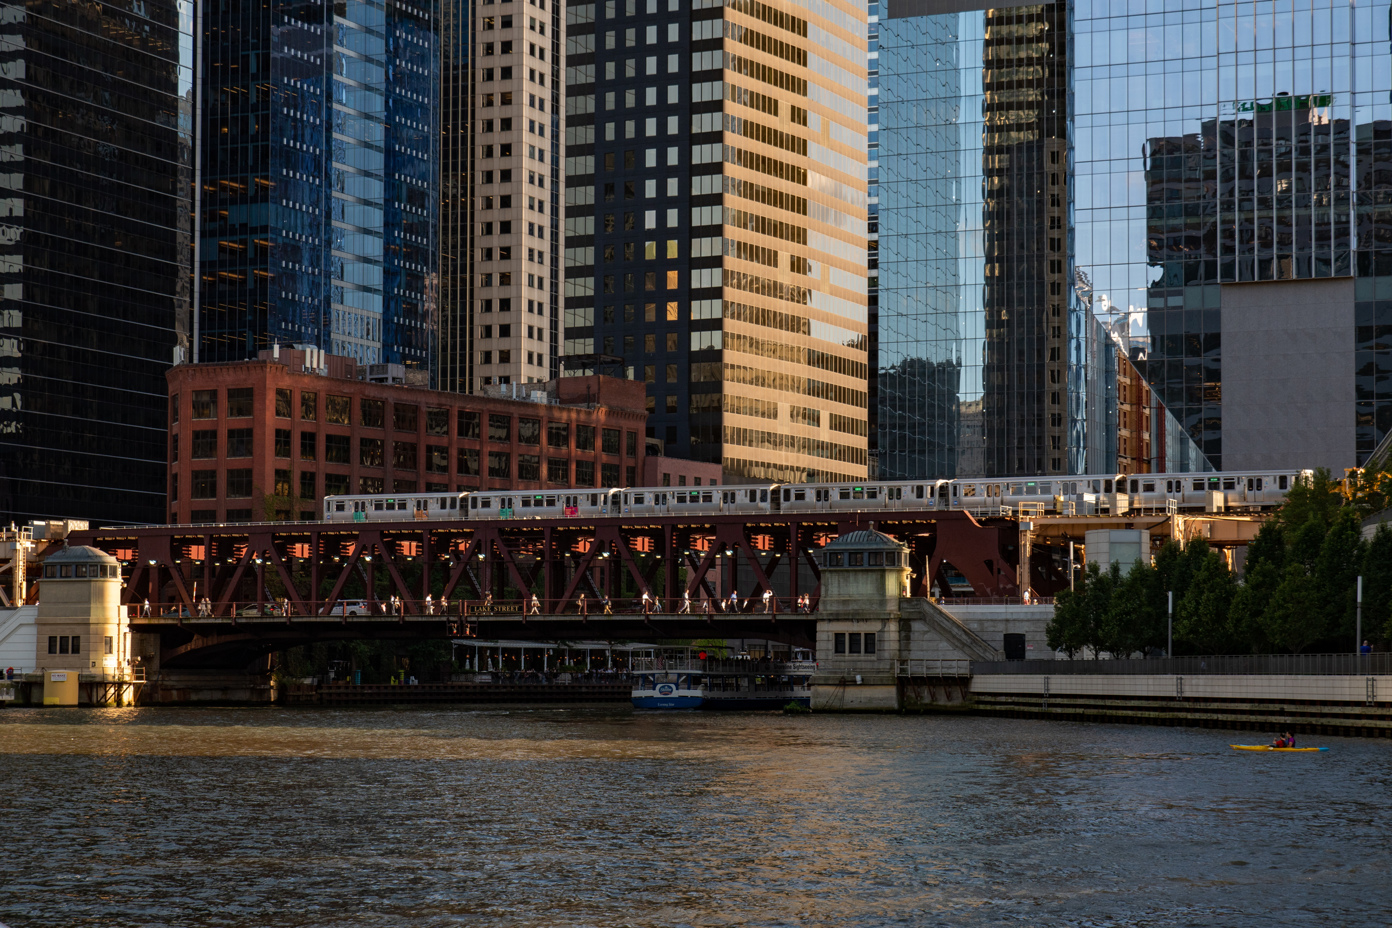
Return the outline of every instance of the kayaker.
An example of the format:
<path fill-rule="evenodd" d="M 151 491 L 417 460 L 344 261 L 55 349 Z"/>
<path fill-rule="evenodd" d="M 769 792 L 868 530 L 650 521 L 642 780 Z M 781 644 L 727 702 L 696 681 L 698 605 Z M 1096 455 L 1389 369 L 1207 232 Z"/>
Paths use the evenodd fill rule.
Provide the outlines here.
<path fill-rule="evenodd" d="M 1288 748 L 1295 748 L 1295 738 L 1291 732 L 1287 731 L 1284 736 L 1285 745 L 1284 746 Z"/>

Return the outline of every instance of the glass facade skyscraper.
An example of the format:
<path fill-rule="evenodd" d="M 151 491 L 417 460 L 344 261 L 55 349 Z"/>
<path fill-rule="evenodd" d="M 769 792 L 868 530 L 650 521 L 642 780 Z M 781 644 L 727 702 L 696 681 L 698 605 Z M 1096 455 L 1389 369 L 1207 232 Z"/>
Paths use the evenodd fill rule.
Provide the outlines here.
<path fill-rule="evenodd" d="M 190 353 L 196 8 L 190 0 L 128 0 L 124 2 L 82 3 L 51 1 L 0 5 L 0 284 L 0 521 L 71 517 L 106 522 L 159 522 L 164 518 L 167 368 Z"/>
<path fill-rule="evenodd" d="M 936 0 L 888 0 L 888 19 L 881 24 L 881 460 L 887 473 L 1048 473 L 1063 470 L 1109 469 L 1130 455 L 1116 445 L 1119 424 L 1107 397 L 1115 386 L 1106 361 L 1114 347 L 1154 393 L 1151 466 L 1168 470 L 1357 464 L 1392 426 L 1392 222 L 1385 165 L 1392 152 L 1392 69 L 1388 4 L 1295 0 L 1253 2 L 1098 0 L 974 10 Z M 961 453 L 980 436 L 981 461 Z"/>
<path fill-rule="evenodd" d="M 245 359 L 273 343 L 311 344 L 368 363 L 398 363 L 428 371 L 436 360 L 438 280 L 440 12 L 434 0 L 229 0 L 205 5 L 199 359 L 206 361 Z"/>

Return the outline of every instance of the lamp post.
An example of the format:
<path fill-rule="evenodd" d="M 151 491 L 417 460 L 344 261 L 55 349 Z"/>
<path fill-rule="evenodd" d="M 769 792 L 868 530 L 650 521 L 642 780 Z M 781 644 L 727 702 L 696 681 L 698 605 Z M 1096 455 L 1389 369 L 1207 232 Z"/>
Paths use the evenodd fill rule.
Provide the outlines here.
<path fill-rule="evenodd" d="M 1167 658 L 1173 658 L 1172 647 L 1173 613 L 1173 591 L 1167 591 Z"/>

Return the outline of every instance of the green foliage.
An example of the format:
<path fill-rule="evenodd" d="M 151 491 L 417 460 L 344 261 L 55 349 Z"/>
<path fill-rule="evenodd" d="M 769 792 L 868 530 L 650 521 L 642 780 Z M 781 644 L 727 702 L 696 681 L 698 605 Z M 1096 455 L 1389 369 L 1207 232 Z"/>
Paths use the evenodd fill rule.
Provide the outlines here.
<path fill-rule="evenodd" d="M 1222 555 L 1210 550 L 1201 537 L 1182 548 L 1170 541 L 1156 554 L 1153 565 L 1139 563 L 1123 577 L 1114 569 L 1107 574 L 1090 565 L 1076 591 L 1060 593 L 1048 634 L 1049 645 L 1073 654 L 1086 650 L 1118 656 L 1157 652 L 1165 647 L 1167 591 L 1174 592 L 1174 650 L 1176 654 L 1350 651 L 1355 647 L 1356 577 L 1364 577 L 1364 638 L 1392 637 L 1392 526 L 1382 525 L 1370 543 L 1361 539 L 1361 511 L 1384 500 L 1373 492 L 1386 482 L 1367 478 L 1350 493 L 1321 469 L 1309 484 L 1296 484 L 1277 517 L 1264 525 L 1246 551 L 1244 578 L 1239 583 Z"/>

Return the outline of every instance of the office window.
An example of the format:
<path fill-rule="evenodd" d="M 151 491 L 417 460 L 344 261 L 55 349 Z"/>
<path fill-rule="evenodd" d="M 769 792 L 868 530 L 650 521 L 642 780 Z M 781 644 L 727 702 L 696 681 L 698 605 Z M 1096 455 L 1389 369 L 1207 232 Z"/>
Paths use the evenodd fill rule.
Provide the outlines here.
<path fill-rule="evenodd" d="M 226 476 L 226 498 L 251 498 L 253 485 L 251 468 L 245 469 L 228 469 Z"/>
<path fill-rule="evenodd" d="M 604 428 L 601 435 L 602 451 L 605 454 L 618 455 L 620 452 L 620 438 L 621 432 L 617 429 Z"/>
<path fill-rule="evenodd" d="M 480 414 L 476 412 L 468 412 L 460 410 L 457 416 L 458 438 L 476 440 L 480 438 Z"/>
<path fill-rule="evenodd" d="M 395 430 L 414 432 L 418 430 L 419 420 L 419 407 L 412 404 L 403 404 L 393 403 L 393 424 Z"/>
<path fill-rule="evenodd" d="M 517 461 L 517 477 L 518 481 L 535 482 L 540 482 L 541 478 L 540 455 L 519 454 Z"/>
<path fill-rule="evenodd" d="M 575 486 L 580 487 L 593 487 L 595 474 L 593 461 L 575 461 Z"/>
<path fill-rule="evenodd" d="M 317 421 L 317 392 L 313 391 L 302 391 L 300 395 L 301 401 L 301 406 L 300 415 L 302 420 L 309 421 Z"/>
<path fill-rule="evenodd" d="M 288 458 L 292 456 L 292 433 L 290 429 L 275 429 L 274 436 L 274 451 L 275 457 L 282 458 Z"/>
<path fill-rule="evenodd" d="M 848 633 L 848 652 L 851 654 L 857 654 L 861 653 L 861 635 L 858 633 Z"/>
<path fill-rule="evenodd" d="M 427 445 L 426 452 L 425 468 L 428 473 L 437 474 L 448 474 L 448 446 Z"/>
<path fill-rule="evenodd" d="M 217 457 L 217 448 L 218 432 L 214 430 L 194 430 L 192 434 L 192 451 L 191 455 L 193 459 L 211 459 Z"/>
<path fill-rule="evenodd" d="M 293 391 L 287 388 L 276 388 L 275 393 L 275 416 L 278 418 L 291 418 L 292 414 L 292 409 Z"/>
<path fill-rule="evenodd" d="M 517 443 L 528 445 L 539 445 L 541 441 L 541 420 L 532 418 L 518 418 Z"/>
<path fill-rule="evenodd" d="M 511 417 L 505 415 L 489 414 L 489 441 L 504 443 L 511 441 Z"/>
<path fill-rule="evenodd" d="M 384 439 L 359 438 L 359 465 L 366 467 L 382 467 L 384 456 Z"/>
<path fill-rule="evenodd" d="M 393 443 L 393 467 L 402 470 L 418 470 L 418 445 L 414 442 L 404 442 L 398 441 Z"/>
<path fill-rule="evenodd" d="M 359 478 L 359 487 L 358 492 L 361 494 L 379 494 L 384 492 L 385 485 L 385 481 L 383 477 L 368 477 L 364 476 Z"/>
<path fill-rule="evenodd" d="M 227 418 L 240 418 L 252 416 L 254 403 L 253 388 L 228 388 L 227 393 Z"/>
<path fill-rule="evenodd" d="M 337 464 L 350 464 L 350 437 L 346 435 L 326 435 L 324 446 L 324 459 L 326 463 Z"/>
<path fill-rule="evenodd" d="M 324 475 L 324 495 L 345 495 L 349 492 L 350 480 L 349 475 L 344 474 L 328 473 Z"/>
<path fill-rule="evenodd" d="M 456 473 L 462 476 L 479 476 L 480 470 L 480 458 L 478 449 L 459 448 L 457 452 Z"/>
<path fill-rule="evenodd" d="M 627 431 L 625 435 L 626 455 L 632 457 L 637 455 L 637 433 L 633 431 Z"/>
<path fill-rule="evenodd" d="M 299 496 L 304 499 L 317 499 L 316 488 L 316 474 L 312 471 L 301 471 L 299 478 Z"/>
<path fill-rule="evenodd" d="M 561 458 L 548 458 L 547 465 L 547 479 L 549 483 L 565 484 L 569 484 L 569 463 L 567 459 Z"/>
<path fill-rule="evenodd" d="M 350 425 L 350 398 L 346 396 L 331 395 L 326 396 L 326 421 L 331 424 Z"/>
<path fill-rule="evenodd" d="M 170 398 L 170 405 L 169 416 L 171 425 L 179 423 L 179 394 L 175 393 Z"/>
<path fill-rule="evenodd" d="M 428 407 L 426 414 L 426 434 L 433 436 L 448 436 L 448 427 L 449 409 L 439 407 Z"/>
<path fill-rule="evenodd" d="M 548 440 L 548 446 L 552 448 L 568 448 L 570 443 L 570 428 L 568 423 L 559 423 L 553 422 L 548 424 L 547 430 Z"/>
<path fill-rule="evenodd" d="M 360 423 L 363 427 L 378 428 L 384 428 L 384 402 L 380 400 L 362 399 L 359 404 L 360 408 Z M 330 395 L 328 404 L 331 412 L 334 398 Z M 330 414 L 330 422 L 335 421 Z"/>
<path fill-rule="evenodd" d="M 192 419 L 217 419 L 217 390 L 208 390 L 206 391 L 194 391 L 192 395 Z"/>
<path fill-rule="evenodd" d="M 601 470 L 601 482 L 604 487 L 614 487 L 620 485 L 619 478 L 620 469 L 618 465 L 614 464 L 603 464 Z"/>
<path fill-rule="evenodd" d="M 300 459 L 303 461 L 315 461 L 317 457 L 317 433 L 311 432 L 300 432 Z"/>
<path fill-rule="evenodd" d="M 273 495 L 287 497 L 291 495 L 291 471 L 288 469 L 275 469 L 274 474 Z"/>
<path fill-rule="evenodd" d="M 194 470 L 191 475 L 190 498 L 195 499 L 217 499 L 217 472 L 213 470 Z"/>
<path fill-rule="evenodd" d="M 253 429 L 249 428 L 229 429 L 227 433 L 227 458 L 244 458 L 251 457 L 253 453 Z"/>
<path fill-rule="evenodd" d="M 584 425 L 578 425 L 576 431 L 576 450 L 584 452 L 593 452 L 595 449 L 595 427 Z"/>
<path fill-rule="evenodd" d="M 511 474 L 511 455 L 507 452 L 490 451 L 488 457 L 489 478 L 508 479 Z"/>

